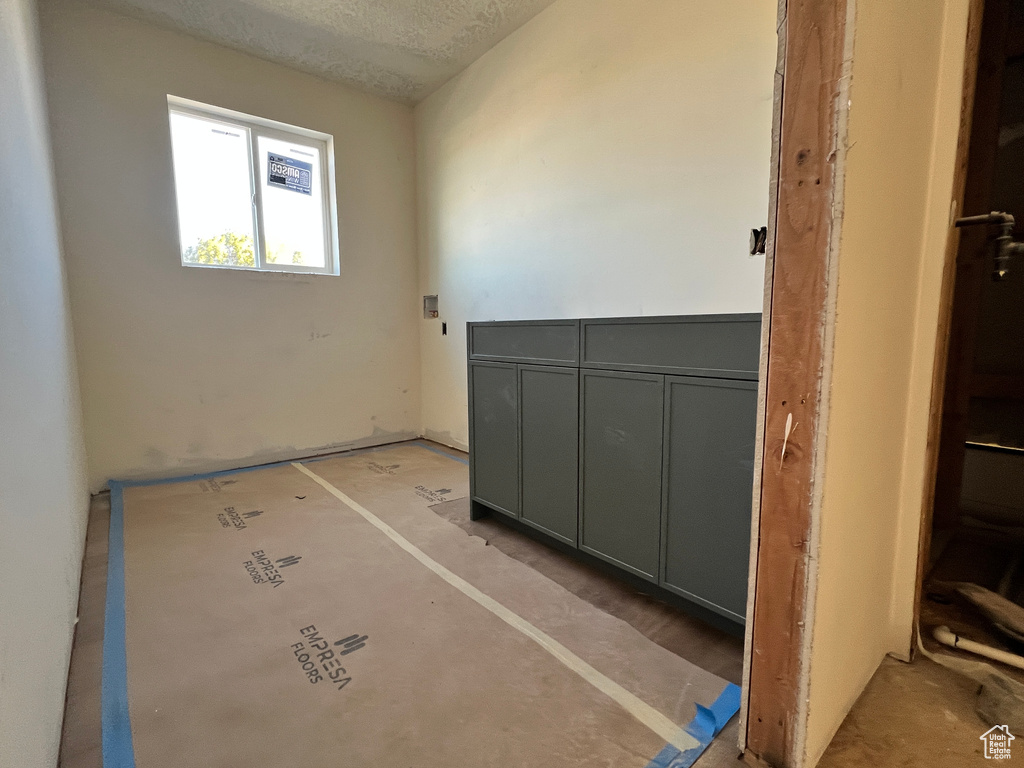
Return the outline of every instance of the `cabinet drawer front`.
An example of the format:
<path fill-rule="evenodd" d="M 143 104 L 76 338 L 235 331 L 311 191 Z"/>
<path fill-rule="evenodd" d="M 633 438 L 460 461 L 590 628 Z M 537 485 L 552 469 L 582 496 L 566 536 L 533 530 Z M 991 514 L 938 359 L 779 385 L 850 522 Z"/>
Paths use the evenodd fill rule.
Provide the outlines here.
<path fill-rule="evenodd" d="M 665 540 L 663 585 L 739 622 L 745 620 L 752 502 L 757 400 L 757 385 L 752 382 L 666 377 L 667 431 L 665 467 L 666 491 Z"/>
<path fill-rule="evenodd" d="M 596 320 L 582 320 L 581 333 L 582 338 L 581 365 L 588 368 L 643 371 L 748 380 L 757 380 L 760 352 L 760 314 L 735 314 L 661 318 L 643 318 Z"/>
<path fill-rule="evenodd" d="M 559 320 L 555 321 L 535 321 L 480 323 L 469 323 L 467 330 L 470 359 L 478 360 L 501 360 L 560 365 L 577 365 L 579 357 L 579 322 L 575 320 Z"/>
<path fill-rule="evenodd" d="M 521 520 L 569 544 L 576 545 L 578 524 L 578 472 L 579 422 L 578 417 L 579 395 L 578 387 L 579 371 L 573 368 L 521 365 L 520 370 Z"/>
<path fill-rule="evenodd" d="M 471 363 L 469 369 L 470 403 L 470 444 L 471 494 L 475 499 L 509 515 L 517 516 L 519 504 L 518 429 L 518 387 L 516 366 L 511 364 Z"/>
<path fill-rule="evenodd" d="M 659 572 L 663 425 L 663 377 L 653 375 L 581 370 L 581 522 L 580 545 L 584 550 L 613 562 L 647 579 L 656 580 Z"/>

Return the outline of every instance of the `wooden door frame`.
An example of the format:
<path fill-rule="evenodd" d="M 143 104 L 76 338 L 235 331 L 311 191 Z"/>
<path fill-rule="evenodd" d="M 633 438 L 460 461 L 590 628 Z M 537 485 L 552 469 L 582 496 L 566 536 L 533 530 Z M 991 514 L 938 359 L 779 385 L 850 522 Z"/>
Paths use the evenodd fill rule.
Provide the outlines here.
<path fill-rule="evenodd" d="M 805 673 L 811 615 L 809 602 L 814 576 L 808 564 L 817 533 L 813 513 L 820 494 L 819 459 L 824 445 L 831 349 L 829 310 L 835 294 L 835 256 L 843 189 L 845 111 L 838 107 L 847 96 L 852 30 L 847 28 L 850 0 L 779 0 L 779 54 L 775 93 L 765 305 L 765 327 L 758 437 L 750 598 L 741 743 L 748 764 L 795 767 L 801 763 L 806 706 Z M 950 236 L 944 259 L 930 407 L 915 609 L 919 602 L 938 468 L 938 455 L 959 236 Z M 985 0 L 970 0 L 961 110 L 953 190 L 954 214 L 962 207 L 966 183 L 982 23 Z"/>
<path fill-rule="evenodd" d="M 831 354 L 830 304 L 834 301 L 838 227 L 833 227 L 843 188 L 841 176 L 844 156 L 845 112 L 839 108 L 848 88 L 847 0 L 781 0 L 779 10 L 779 65 L 776 72 L 775 115 L 771 177 L 765 311 L 767 322 L 766 352 L 762 356 L 759 487 L 755 489 L 754 539 L 755 563 L 748 620 L 748 664 L 742 743 L 749 762 L 783 766 L 799 764 L 805 678 L 802 667 L 806 653 L 809 586 L 815 575 L 808 566 L 814 537 L 813 509 L 817 501 L 819 463 Z"/>

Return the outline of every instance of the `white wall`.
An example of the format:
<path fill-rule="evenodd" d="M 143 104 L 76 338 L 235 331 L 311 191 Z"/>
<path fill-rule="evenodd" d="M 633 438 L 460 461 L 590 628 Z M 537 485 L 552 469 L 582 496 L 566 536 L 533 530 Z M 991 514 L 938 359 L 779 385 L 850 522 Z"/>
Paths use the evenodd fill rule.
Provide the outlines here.
<path fill-rule="evenodd" d="M 34 3 L 30 0 L 0 0 L 0 180 L 0 308 L 0 768 L 31 768 L 56 765 L 62 719 L 67 669 L 75 619 L 88 498 L 86 490 L 79 405 L 53 186 Z"/>
<path fill-rule="evenodd" d="M 836 292 L 831 312 L 833 340 L 823 477 L 817 521 L 816 580 L 806 655 L 805 766 L 815 764 L 886 652 L 908 659 L 912 638 L 913 606 L 927 441 L 927 423 L 938 317 L 938 299 L 950 221 L 951 196 L 961 99 L 968 0 L 906 0 L 856 0 L 853 24 L 852 71 L 849 97 L 843 193 Z"/>
<path fill-rule="evenodd" d="M 421 321 L 423 430 L 430 437 L 463 448 L 467 443 L 465 321 L 477 320 L 761 311 L 764 257 L 748 255 L 749 230 L 766 224 L 773 81 L 776 53 L 775 3 L 762 0 L 687 1 L 671 0 L 558 0 L 416 108 L 421 294 L 439 294 L 440 321 Z M 441 336 L 440 320 L 448 323 L 448 336 Z"/>
<path fill-rule="evenodd" d="M 91 486 L 98 489 L 108 478 L 184 474 L 415 436 L 419 429 L 419 366 L 417 329 L 414 152 L 412 109 L 264 61 L 69 0 L 47 0 L 41 9 L 44 56 L 54 136 L 55 160 L 77 341 Z M 181 267 L 179 259 L 166 102 L 167 93 L 332 134 L 335 140 L 341 253 L 341 277 L 264 274 Z"/>

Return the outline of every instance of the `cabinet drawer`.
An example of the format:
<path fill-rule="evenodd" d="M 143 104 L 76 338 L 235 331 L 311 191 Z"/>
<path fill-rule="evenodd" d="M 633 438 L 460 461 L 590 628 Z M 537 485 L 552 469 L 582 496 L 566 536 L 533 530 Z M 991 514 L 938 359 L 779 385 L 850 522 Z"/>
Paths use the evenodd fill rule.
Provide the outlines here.
<path fill-rule="evenodd" d="M 549 321 L 536 321 L 477 323 L 468 323 L 468 343 L 470 360 L 487 360 L 576 366 L 579 359 L 579 320 L 553 320 Z"/>
<path fill-rule="evenodd" d="M 658 318 L 587 319 L 581 320 L 581 367 L 701 376 L 746 380 L 757 380 L 760 352 L 761 314 L 732 314 Z"/>

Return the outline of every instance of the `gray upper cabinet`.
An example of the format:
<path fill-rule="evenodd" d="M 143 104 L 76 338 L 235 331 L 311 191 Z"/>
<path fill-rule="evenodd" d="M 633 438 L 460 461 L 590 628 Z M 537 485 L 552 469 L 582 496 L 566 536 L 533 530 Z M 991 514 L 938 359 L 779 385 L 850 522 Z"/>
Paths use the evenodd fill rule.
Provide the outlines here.
<path fill-rule="evenodd" d="M 469 323 L 470 453 L 472 515 L 498 510 L 554 538 L 604 560 L 739 624 L 745 621 L 760 342 L 760 314 Z"/>
<path fill-rule="evenodd" d="M 577 543 L 577 507 L 579 370 L 574 368 L 520 365 L 519 369 L 520 385 L 520 402 L 521 520 L 573 546 Z"/>
<path fill-rule="evenodd" d="M 665 528 L 662 585 L 736 621 L 744 621 L 747 587 L 752 495 L 757 386 L 755 382 L 677 377 L 666 377 Z"/>
<path fill-rule="evenodd" d="M 517 368 L 515 364 L 473 362 L 469 365 L 470 418 L 471 464 L 471 496 L 497 510 L 516 517 L 519 509 L 518 424 L 519 417 Z"/>
<path fill-rule="evenodd" d="M 657 580 L 659 559 L 663 425 L 663 377 L 636 373 L 581 370 L 581 470 L 580 545 L 582 549 L 619 565 L 648 580 Z"/>

